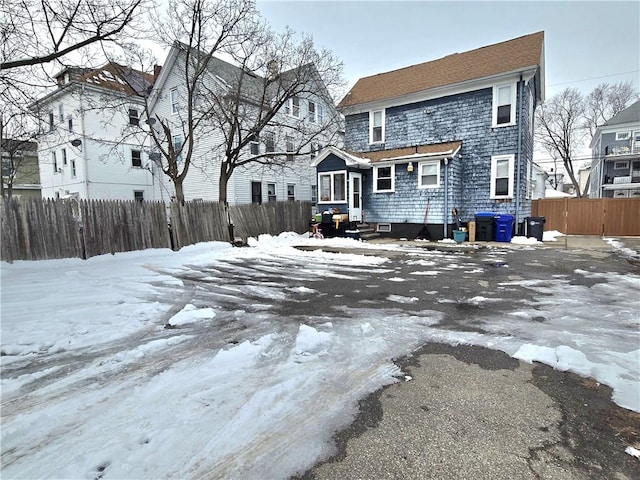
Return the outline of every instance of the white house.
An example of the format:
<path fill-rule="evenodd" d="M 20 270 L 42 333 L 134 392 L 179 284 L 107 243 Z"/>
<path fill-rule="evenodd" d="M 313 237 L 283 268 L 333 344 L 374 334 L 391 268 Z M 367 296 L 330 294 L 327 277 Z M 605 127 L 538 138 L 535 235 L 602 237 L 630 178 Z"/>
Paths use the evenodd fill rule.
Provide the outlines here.
<path fill-rule="evenodd" d="M 339 142 L 340 134 L 335 118 L 340 118 L 330 97 L 318 77 L 319 84 L 305 94 L 291 97 L 273 119 L 244 149 L 243 158 L 264 157 L 258 162 L 251 162 L 236 168 L 227 184 L 227 201 L 231 205 L 287 200 L 315 201 L 317 194 L 317 181 L 315 171 L 310 164 L 322 147 Z M 188 46 L 177 42 L 171 49 L 153 88 L 149 103 L 151 128 L 156 128 L 160 135 L 161 124 L 170 126 L 176 150 L 186 142 L 188 131 L 185 127 L 187 88 L 184 72 Z M 221 163 L 225 155 L 225 135 L 229 133 L 213 122 L 202 122 L 193 136 L 194 144 L 190 167 L 183 183 L 185 201 L 194 200 L 218 201 Z M 252 115 L 251 110 L 259 108 L 260 97 L 265 91 L 265 78 L 242 69 L 214 56 L 209 61 L 198 89 L 200 96 L 196 98 L 194 108 L 205 109 L 204 103 L 213 101 L 204 92 L 228 92 L 234 96 L 241 81 L 239 96 L 246 100 L 247 108 L 243 111 L 247 118 Z M 162 177 L 168 191 L 175 191 L 174 186 L 167 176 Z M 246 124 L 252 125 L 256 118 L 246 119 Z M 165 167 L 167 161 L 160 156 Z M 248 128 L 244 124 L 240 129 Z"/>
<path fill-rule="evenodd" d="M 31 106 L 40 116 L 43 135 L 39 139 L 38 156 L 43 198 L 61 198 L 127 200 L 160 200 L 169 196 L 161 189 L 157 168 L 149 160 L 143 144 L 128 134 L 128 130 L 136 128 L 141 119 L 144 108 L 143 94 L 153 83 L 153 76 L 111 62 L 98 69 L 68 68 L 57 74 L 57 88 Z"/>

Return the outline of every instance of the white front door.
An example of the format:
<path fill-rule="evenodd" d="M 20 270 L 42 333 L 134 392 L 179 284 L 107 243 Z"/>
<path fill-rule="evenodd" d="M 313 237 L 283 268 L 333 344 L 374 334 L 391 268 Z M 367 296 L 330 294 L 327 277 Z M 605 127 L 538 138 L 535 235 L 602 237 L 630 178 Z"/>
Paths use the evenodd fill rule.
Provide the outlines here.
<path fill-rule="evenodd" d="M 362 222 L 362 177 L 361 173 L 350 172 L 349 175 L 349 221 L 356 222 Z"/>

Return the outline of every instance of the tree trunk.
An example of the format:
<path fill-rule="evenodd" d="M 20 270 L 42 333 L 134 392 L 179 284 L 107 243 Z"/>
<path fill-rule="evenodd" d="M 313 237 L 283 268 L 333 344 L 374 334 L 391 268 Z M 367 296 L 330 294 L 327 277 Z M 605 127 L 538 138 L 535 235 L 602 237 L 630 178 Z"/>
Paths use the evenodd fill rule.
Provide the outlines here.
<path fill-rule="evenodd" d="M 174 183 L 175 191 L 175 195 L 176 201 L 180 203 L 183 206 L 185 202 L 183 188 L 183 184 L 182 179 L 176 178 L 177 179 L 173 179 Z"/>
<path fill-rule="evenodd" d="M 219 181 L 219 202 L 224 205 L 225 213 L 225 221 L 226 221 L 229 234 L 229 239 L 232 244 L 235 242 L 234 225 L 230 215 L 228 202 L 227 199 L 227 192 L 228 182 L 231 176 L 231 172 L 227 167 L 227 165 L 223 162 L 221 165 Z"/>

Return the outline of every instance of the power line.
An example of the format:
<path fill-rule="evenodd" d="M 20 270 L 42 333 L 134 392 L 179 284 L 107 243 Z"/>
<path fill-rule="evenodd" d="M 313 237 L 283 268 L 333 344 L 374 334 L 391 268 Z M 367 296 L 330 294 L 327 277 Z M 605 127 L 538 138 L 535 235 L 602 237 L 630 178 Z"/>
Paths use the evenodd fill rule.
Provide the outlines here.
<path fill-rule="evenodd" d="M 634 70 L 630 71 L 624 72 L 602 76 L 580 79 L 573 80 L 554 84 L 549 84 L 545 87 L 549 87 L 569 84 L 578 83 L 586 81 L 602 79 L 617 76 L 640 72 L 640 70 Z"/>

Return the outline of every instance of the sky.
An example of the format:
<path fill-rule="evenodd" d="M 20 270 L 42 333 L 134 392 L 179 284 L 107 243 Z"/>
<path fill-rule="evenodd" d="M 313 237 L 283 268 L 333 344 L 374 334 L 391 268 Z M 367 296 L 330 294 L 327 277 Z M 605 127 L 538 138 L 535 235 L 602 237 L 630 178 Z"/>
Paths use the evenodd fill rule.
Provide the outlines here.
<path fill-rule="evenodd" d="M 515 275 L 480 294 L 433 288 L 441 276 L 459 272 L 482 281 L 496 266 L 505 267 L 505 249 L 489 249 L 477 255 L 453 254 L 406 246 L 356 244 L 363 248 L 384 248 L 403 252 L 401 264 L 390 264 L 383 255 L 305 251 L 294 246 L 355 247 L 353 239 L 316 240 L 292 233 L 249 239 L 250 248 L 234 248 L 223 242 L 202 243 L 179 250 L 153 249 L 90 258 L 1 263 L 2 428 L 0 432 L 3 478 L 150 478 L 288 478 L 334 453 L 333 434 L 349 425 L 358 412 L 358 401 L 384 385 L 409 380 L 394 362 L 427 342 L 477 345 L 503 351 L 526 362 L 540 361 L 562 371 L 571 371 L 612 387 L 612 401 L 640 412 L 637 384 L 640 361 L 638 320 L 640 275 L 575 270 L 578 282 L 561 275 L 530 281 Z M 483 332 L 438 327 L 444 313 L 433 309 L 403 308 L 417 302 L 458 304 L 465 308 L 477 308 Z M 354 303 L 318 283 L 320 279 L 340 279 L 371 293 L 370 298 Z M 508 312 L 497 315 L 491 305 L 503 301 L 512 291 Z M 620 242 L 610 241 L 622 254 L 640 258 Z M 310 315 L 308 305 L 334 305 Z M 389 282 L 399 287 L 376 295 Z M 559 233 L 545 232 L 545 241 L 553 241 Z M 511 248 L 538 248 L 531 241 Z M 286 317 L 279 308 L 288 304 Z"/>
<path fill-rule="evenodd" d="M 545 59 L 547 95 L 551 96 L 567 87 L 574 87 L 586 93 L 601 82 L 630 81 L 640 91 L 640 5 L 637 1 L 621 2 L 593 2 L 589 1 L 539 2 L 429 1 L 398 2 L 392 1 L 290 1 L 258 0 L 257 7 L 277 32 L 289 26 L 296 31 L 311 34 L 318 46 L 328 48 L 344 62 L 344 70 L 350 86 L 359 78 L 440 58 L 453 53 L 467 51 L 540 31 L 545 31 Z"/>
<path fill-rule="evenodd" d="M 317 46 L 329 49 L 344 63 L 344 72 L 350 89 L 360 78 L 440 58 L 454 53 L 467 51 L 540 31 L 545 31 L 545 78 L 547 99 L 568 87 L 577 88 L 585 95 L 602 82 L 614 83 L 630 81 L 636 91 L 640 91 L 640 2 L 586 1 L 538 2 L 512 1 L 487 2 L 483 1 L 372 1 L 319 1 L 298 0 L 292 1 L 258 0 L 257 7 L 277 32 L 289 26 L 296 31 L 312 35 Z M 554 165 L 547 152 L 536 152 L 535 161 L 546 169 Z M 578 153 L 579 158 L 590 159 L 587 140 Z"/>

